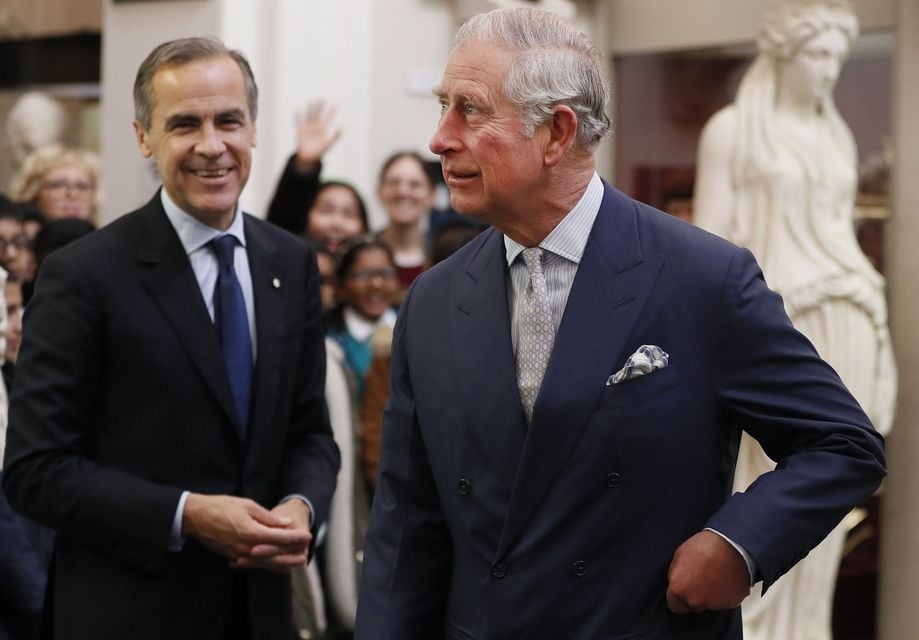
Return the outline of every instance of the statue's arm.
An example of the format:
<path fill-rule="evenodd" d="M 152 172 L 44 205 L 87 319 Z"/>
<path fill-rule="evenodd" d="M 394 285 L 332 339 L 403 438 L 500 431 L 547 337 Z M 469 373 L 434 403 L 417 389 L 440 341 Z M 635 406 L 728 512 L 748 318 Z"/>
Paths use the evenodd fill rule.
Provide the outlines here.
<path fill-rule="evenodd" d="M 733 216 L 735 195 L 732 184 L 730 166 L 733 142 L 737 133 L 736 112 L 733 106 L 728 106 L 715 114 L 708 122 L 701 133 L 697 160 L 693 207 L 693 220 L 698 226 L 727 238 Z"/>

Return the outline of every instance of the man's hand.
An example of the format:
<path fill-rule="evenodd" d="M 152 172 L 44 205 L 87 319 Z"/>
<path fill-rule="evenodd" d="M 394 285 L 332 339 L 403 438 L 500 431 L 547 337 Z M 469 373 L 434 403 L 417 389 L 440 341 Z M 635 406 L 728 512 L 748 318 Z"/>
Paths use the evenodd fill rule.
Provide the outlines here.
<path fill-rule="evenodd" d="M 305 552 L 311 541 L 309 526 L 309 510 L 303 502 L 296 500 L 300 506 L 283 503 L 270 512 L 250 499 L 223 495 L 215 496 L 189 493 L 183 514 L 182 534 L 197 539 L 214 552 L 230 560 L 230 565 L 239 567 L 258 566 L 277 571 L 289 571 L 290 567 L 306 562 Z M 249 560 L 257 549 L 259 553 L 257 560 Z M 267 553 L 271 549 L 279 551 L 275 554 Z M 239 564 L 246 557 L 246 562 Z"/>
<path fill-rule="evenodd" d="M 296 114 L 297 146 L 294 165 L 299 173 L 310 173 L 315 170 L 318 163 L 326 152 L 333 146 L 340 136 L 340 129 L 333 129 L 331 124 L 337 109 L 321 100 L 316 100 L 308 103 L 303 111 Z"/>
<path fill-rule="evenodd" d="M 675 613 L 697 613 L 708 610 L 729 609 L 737 607 L 750 592 L 750 575 L 745 561 L 738 551 L 718 535 L 710 531 L 702 531 L 685 542 L 676 550 L 668 572 L 669 585 L 666 596 L 668 608 Z"/>
<path fill-rule="evenodd" d="M 264 543 L 254 546 L 250 553 L 231 561 L 230 566 L 237 568 L 260 568 L 272 571 L 286 573 L 298 566 L 305 564 L 308 559 L 308 552 L 312 539 L 310 528 L 310 509 L 301 499 L 293 498 L 275 507 L 271 513 L 283 519 L 289 520 L 291 524 L 286 528 L 290 531 L 297 531 L 303 534 L 304 538 L 298 538 L 296 542 L 290 543 Z"/>

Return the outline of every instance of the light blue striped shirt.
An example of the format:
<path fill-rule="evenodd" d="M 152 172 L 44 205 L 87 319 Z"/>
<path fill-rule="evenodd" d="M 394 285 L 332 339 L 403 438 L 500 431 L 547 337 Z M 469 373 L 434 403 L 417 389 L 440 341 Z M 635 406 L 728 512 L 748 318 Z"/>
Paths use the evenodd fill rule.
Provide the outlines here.
<path fill-rule="evenodd" d="M 599 210 L 604 191 L 601 179 L 595 171 L 579 202 L 540 243 L 539 247 L 543 249 L 543 269 L 546 279 L 551 312 L 556 333 L 560 325 L 569 294 L 591 230 Z M 508 289 L 512 342 L 516 356 L 518 329 L 520 322 L 520 307 L 517 303 L 519 294 L 525 291 L 528 284 L 528 274 L 526 266 L 520 254 L 525 247 L 505 235 L 504 240 L 509 271 L 509 284 Z"/>

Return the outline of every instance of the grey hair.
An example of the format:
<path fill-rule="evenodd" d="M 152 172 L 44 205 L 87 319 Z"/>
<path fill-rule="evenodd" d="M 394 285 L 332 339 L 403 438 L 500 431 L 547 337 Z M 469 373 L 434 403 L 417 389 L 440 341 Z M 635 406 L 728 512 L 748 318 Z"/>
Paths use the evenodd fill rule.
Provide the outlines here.
<path fill-rule="evenodd" d="M 839 29 L 851 43 L 858 35 L 858 23 L 851 4 L 846 0 L 784 0 L 775 5 L 767 15 L 758 39 L 758 47 L 761 52 L 779 59 L 787 60 L 794 56 L 800 46 L 817 34 L 832 28 Z"/>
<path fill-rule="evenodd" d="M 228 56 L 236 62 L 244 77 L 246 98 L 251 120 L 256 121 L 258 90 L 251 67 L 243 53 L 237 50 L 229 49 L 216 37 L 194 37 L 168 41 L 157 46 L 147 57 L 140 66 L 136 76 L 133 90 L 135 117 L 145 131 L 150 129 L 153 108 L 152 85 L 155 74 L 164 65 L 183 65 L 194 61 L 221 56 Z"/>
<path fill-rule="evenodd" d="M 610 131 L 611 123 L 606 113 L 609 101 L 609 88 L 600 51 L 584 34 L 562 18 L 548 11 L 532 8 L 497 9 L 474 16 L 465 22 L 456 33 L 455 48 L 476 41 L 490 43 L 515 53 L 504 83 L 504 96 L 521 110 L 524 135 L 532 136 L 537 127 L 552 117 L 552 108 L 561 103 L 576 112 L 578 122 L 577 141 L 584 149 L 593 150 Z"/>

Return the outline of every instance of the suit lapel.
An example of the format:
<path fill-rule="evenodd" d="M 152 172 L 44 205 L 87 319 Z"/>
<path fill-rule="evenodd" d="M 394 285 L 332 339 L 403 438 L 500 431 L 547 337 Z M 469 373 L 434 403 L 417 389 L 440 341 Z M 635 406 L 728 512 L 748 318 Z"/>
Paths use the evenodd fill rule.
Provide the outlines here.
<path fill-rule="evenodd" d="M 256 316 L 257 354 L 254 374 L 250 424 L 247 432 L 250 445 L 247 450 L 250 458 L 256 453 L 252 451 L 254 444 L 262 440 L 256 435 L 265 428 L 265 421 L 270 420 L 274 413 L 270 408 L 274 406 L 279 384 L 278 376 L 284 332 L 283 320 L 285 316 L 282 304 L 283 287 L 290 286 L 277 247 L 259 227 L 247 218 L 245 229 Z"/>
<path fill-rule="evenodd" d="M 662 257 L 642 255 L 639 239 L 636 207 L 631 200 L 606 185 L 604 197 L 573 284 L 534 411 L 534 421 L 528 433 L 497 557 L 501 557 L 517 536 L 554 483 L 564 467 L 588 423 L 608 378 L 627 356 L 626 350 L 639 346 L 625 344 L 658 278 L 663 261 Z"/>
<path fill-rule="evenodd" d="M 520 404 L 510 332 L 510 322 L 507 301 L 506 265 L 503 235 L 492 228 L 465 269 L 456 274 L 456 307 L 451 310 L 451 334 L 453 338 L 458 382 L 468 423 L 495 472 L 501 477 L 509 493 L 513 485 L 526 433 L 523 411 Z"/>
<path fill-rule="evenodd" d="M 183 246 L 164 213 L 158 194 L 143 210 L 145 231 L 143 244 L 138 249 L 138 261 L 150 267 L 144 285 L 184 346 L 206 385 L 214 395 L 229 420 L 235 425 L 237 420 L 230 387 L 220 345 L 196 279 Z"/>

